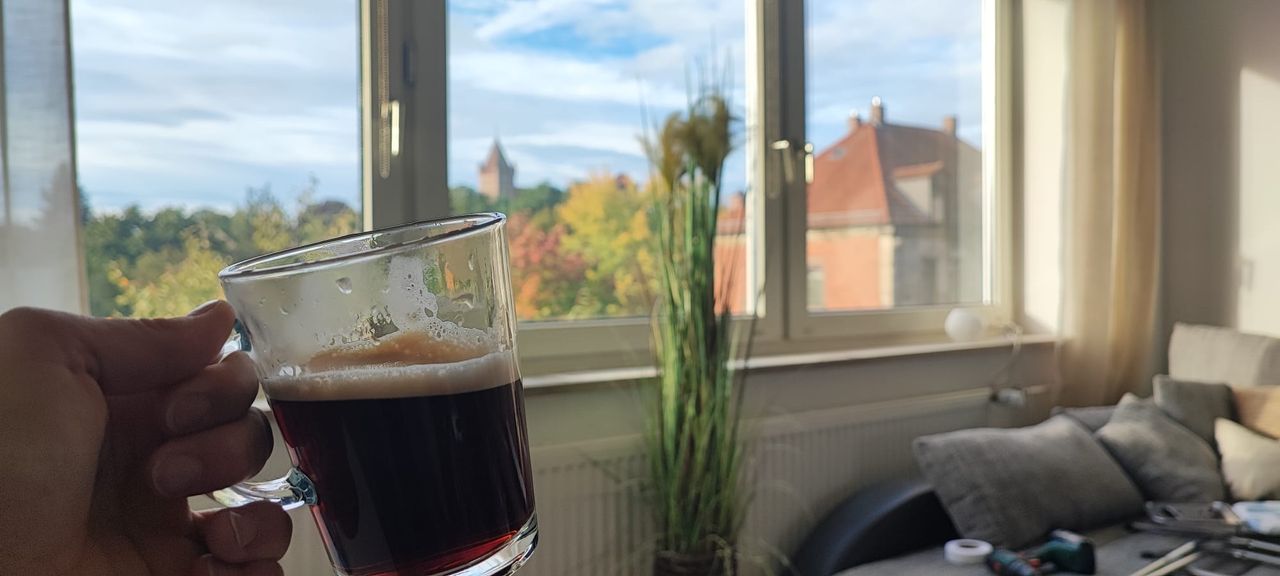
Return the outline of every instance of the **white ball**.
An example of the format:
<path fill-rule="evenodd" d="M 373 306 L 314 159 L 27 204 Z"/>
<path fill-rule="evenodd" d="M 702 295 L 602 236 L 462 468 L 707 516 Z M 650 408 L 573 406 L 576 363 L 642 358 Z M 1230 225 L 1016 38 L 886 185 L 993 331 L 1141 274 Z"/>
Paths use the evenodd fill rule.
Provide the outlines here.
<path fill-rule="evenodd" d="M 981 316 L 971 310 L 963 308 L 956 308 L 951 311 L 946 318 L 944 325 L 945 331 L 949 337 L 956 341 L 971 341 L 980 337 L 983 332 L 985 323 Z"/>

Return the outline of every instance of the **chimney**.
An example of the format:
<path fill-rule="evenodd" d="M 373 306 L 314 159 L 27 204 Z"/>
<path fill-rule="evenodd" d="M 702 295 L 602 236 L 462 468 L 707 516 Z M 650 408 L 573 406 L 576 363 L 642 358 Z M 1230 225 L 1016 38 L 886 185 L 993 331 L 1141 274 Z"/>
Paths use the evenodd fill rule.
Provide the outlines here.
<path fill-rule="evenodd" d="M 942 130 L 946 134 L 954 137 L 957 133 L 957 117 L 954 115 L 948 115 L 943 117 Z"/>
<path fill-rule="evenodd" d="M 859 113 L 855 110 L 850 113 L 848 120 L 848 128 L 850 133 L 856 132 L 860 128 L 862 124 L 862 120 Z"/>
<path fill-rule="evenodd" d="M 872 97 L 869 123 L 874 126 L 879 126 L 884 124 L 884 109 L 881 98 L 878 96 Z"/>

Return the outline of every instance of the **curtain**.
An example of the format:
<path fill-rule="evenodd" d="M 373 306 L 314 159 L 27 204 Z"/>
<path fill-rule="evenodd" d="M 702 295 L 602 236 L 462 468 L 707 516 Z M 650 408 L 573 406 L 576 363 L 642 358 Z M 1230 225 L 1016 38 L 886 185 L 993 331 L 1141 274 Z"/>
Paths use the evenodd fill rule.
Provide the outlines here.
<path fill-rule="evenodd" d="M 78 232 L 78 204 L 72 141 L 72 114 L 67 2 L 63 0 L 5 0 L 0 3 L 0 176 L 4 182 L 0 208 L 0 311 L 22 304 L 79 312 L 85 309 Z"/>
<path fill-rule="evenodd" d="M 1063 281 L 1060 325 L 1063 338 L 1060 361 L 1063 379 L 1058 389 L 1058 402 L 1070 405 L 1115 403 L 1127 391 L 1145 392 L 1149 386 L 1155 331 L 1159 265 L 1159 219 L 1157 74 L 1154 41 L 1149 24 L 1150 0 L 1076 0 L 1072 5 L 1068 55 L 1066 176 L 1064 200 Z"/>

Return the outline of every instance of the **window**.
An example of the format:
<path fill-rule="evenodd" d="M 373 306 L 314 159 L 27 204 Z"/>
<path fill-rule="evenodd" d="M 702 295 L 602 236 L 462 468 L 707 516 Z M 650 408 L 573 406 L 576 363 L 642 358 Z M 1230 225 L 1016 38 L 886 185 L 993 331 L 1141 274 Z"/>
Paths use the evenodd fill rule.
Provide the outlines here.
<path fill-rule="evenodd" d="M 995 216 L 1004 198 L 995 167 L 996 126 L 1003 126 L 1009 99 L 1000 97 L 1002 108 L 997 108 L 995 52 L 998 0 L 880 2 L 873 0 L 809 0 L 785 13 L 787 30 L 799 31 L 783 51 L 803 55 L 783 61 L 803 63 L 802 70 L 784 68 L 781 74 L 793 88 L 781 131 L 788 155 L 781 162 L 807 164 L 788 180 L 786 235 L 791 240 L 783 267 L 794 293 L 814 294 L 818 282 L 823 297 L 787 302 L 789 333 L 799 338 L 937 331 L 947 310 L 962 305 L 1001 315 L 1000 279 L 1005 272 L 996 254 L 1007 238 Z M 823 273 L 820 279 L 804 272 L 818 267 Z"/>
<path fill-rule="evenodd" d="M 220 293 L 215 273 L 228 263 L 258 254 L 353 231 L 361 226 L 359 4 L 350 0 L 233 1 L 214 3 L 177 3 L 158 0 L 71 0 L 78 169 L 82 195 L 83 240 L 91 311 L 96 315 L 150 316 L 180 315 Z"/>
<path fill-rule="evenodd" d="M 521 0 L 487 2 L 447 1 L 448 43 L 448 180 L 450 209 L 456 213 L 496 210 L 507 213 L 517 314 L 524 321 L 638 318 L 642 326 L 654 300 L 655 279 L 648 213 L 649 171 L 641 140 L 646 132 L 688 103 L 687 80 L 704 76 L 722 84 L 738 117 L 743 117 L 743 2 L 677 2 L 661 1 L 556 3 Z M 743 254 L 742 198 L 748 186 L 741 139 L 725 168 L 724 254 Z M 745 290 L 735 285 L 735 301 L 745 303 Z"/>
<path fill-rule="evenodd" d="M 809 311 L 868 310 L 922 306 L 984 303 L 982 115 L 982 2 L 978 0 L 943 2 L 900 2 L 893 10 L 879 10 L 869 2 L 810 0 L 806 4 L 806 139 L 815 145 L 812 180 L 808 183 L 805 216 L 806 262 L 824 267 L 830 283 L 843 286 Z"/>
<path fill-rule="evenodd" d="M 383 182 L 386 197 L 420 216 L 497 209 L 510 214 L 510 237 L 524 356 L 572 356 L 571 367 L 646 362 L 648 304 L 643 209 L 647 167 L 637 138 L 649 122 L 681 107 L 699 58 L 725 57 L 727 85 L 742 120 L 738 152 L 730 163 L 718 253 L 724 267 L 750 271 L 733 290 L 733 310 L 758 314 L 757 340 L 773 350 L 804 349 L 806 340 L 912 333 L 940 333 L 944 315 L 954 305 L 1005 315 L 1006 215 L 998 133 L 1007 123 L 1009 100 L 998 96 L 996 45 L 1005 0 L 924 1 L 814 0 L 787 2 L 740 0 L 624 0 L 567 4 L 542 0 L 457 0 L 428 5 L 388 0 L 390 70 L 416 70 L 413 82 L 393 80 L 388 99 L 408 102 L 400 150 L 411 149 L 398 190 Z M 437 156 L 414 156 L 413 148 L 447 150 Z M 406 68 L 404 52 L 418 58 Z"/>

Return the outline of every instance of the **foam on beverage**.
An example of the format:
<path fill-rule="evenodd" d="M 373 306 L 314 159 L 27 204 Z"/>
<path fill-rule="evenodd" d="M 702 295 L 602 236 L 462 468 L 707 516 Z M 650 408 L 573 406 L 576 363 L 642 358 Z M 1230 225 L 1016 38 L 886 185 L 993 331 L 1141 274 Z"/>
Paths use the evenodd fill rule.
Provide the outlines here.
<path fill-rule="evenodd" d="M 271 399 L 290 401 L 315 401 L 396 398 L 457 394 L 508 385 L 520 378 L 512 351 L 502 349 L 483 331 L 461 328 L 451 323 L 439 321 L 436 331 L 403 331 L 371 343 L 333 348 L 317 354 L 306 364 L 306 375 L 269 378 L 262 383 L 266 392 Z"/>

